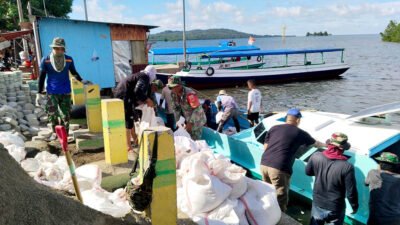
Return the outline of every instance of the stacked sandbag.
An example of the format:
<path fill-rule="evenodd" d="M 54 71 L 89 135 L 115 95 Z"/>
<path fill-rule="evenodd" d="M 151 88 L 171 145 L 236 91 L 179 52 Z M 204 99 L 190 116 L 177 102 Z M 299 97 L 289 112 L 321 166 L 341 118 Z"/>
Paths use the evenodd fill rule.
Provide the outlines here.
<path fill-rule="evenodd" d="M 25 158 L 26 154 L 24 147 L 25 146 L 24 141 L 21 137 L 20 135 L 11 133 L 12 132 L 0 132 L 0 144 L 1 144 L 7 149 L 9 154 L 19 163 L 20 162 Z"/>
<path fill-rule="evenodd" d="M 246 172 L 243 168 L 231 163 L 229 159 L 219 154 L 214 154 L 204 141 L 194 141 L 186 137 L 180 136 L 175 136 L 175 146 L 177 161 L 177 166 L 178 206 L 180 210 L 188 215 L 195 222 L 199 224 L 210 225 L 228 224 L 233 225 L 273 225 L 278 223 L 281 216 L 281 212 L 277 200 L 275 190 L 273 186 L 262 181 L 250 179 L 245 176 Z"/>
<path fill-rule="evenodd" d="M 0 131 L 7 131 L 21 134 L 25 137 L 37 136 L 40 130 L 40 125 L 48 122 L 47 116 L 43 108 L 34 106 L 37 92 L 33 91 L 30 91 L 29 85 L 22 84 L 22 74 L 19 70 L 14 72 L 0 72 Z"/>

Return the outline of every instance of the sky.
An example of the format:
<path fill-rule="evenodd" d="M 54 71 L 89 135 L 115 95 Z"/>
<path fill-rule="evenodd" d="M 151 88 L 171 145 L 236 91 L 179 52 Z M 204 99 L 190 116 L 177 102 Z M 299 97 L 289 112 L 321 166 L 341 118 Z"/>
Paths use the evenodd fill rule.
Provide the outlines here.
<path fill-rule="evenodd" d="M 287 35 L 304 35 L 308 32 L 326 31 L 334 35 L 357 34 L 377 34 L 385 29 L 390 20 L 400 21 L 400 1 L 375 0 L 268 0 L 186 0 L 186 30 L 194 29 L 227 28 L 249 33 L 262 35 L 267 34 L 281 34 L 285 25 Z M 151 30 L 151 34 L 167 30 L 183 30 L 182 0 L 87 0 L 88 16 L 89 20 L 109 22 L 142 24 L 159 26 L 159 28 Z M 83 0 L 74 0 L 72 10 L 69 15 L 71 19 L 85 19 L 84 13 Z"/>

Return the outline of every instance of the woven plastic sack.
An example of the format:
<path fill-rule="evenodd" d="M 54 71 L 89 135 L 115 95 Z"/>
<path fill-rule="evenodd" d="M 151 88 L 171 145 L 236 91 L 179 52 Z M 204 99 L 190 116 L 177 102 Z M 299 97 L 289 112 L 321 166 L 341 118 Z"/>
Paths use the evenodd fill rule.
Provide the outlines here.
<path fill-rule="evenodd" d="M 221 121 L 223 113 L 224 112 L 220 111 L 216 114 L 215 118 L 216 116 L 215 120 L 216 118 L 216 122 L 218 125 L 220 121 Z"/>
<path fill-rule="evenodd" d="M 264 182 L 250 179 L 251 178 L 246 178 L 248 185 L 248 190 L 246 194 L 239 199 L 245 207 L 246 211 L 246 216 L 250 225 L 274 225 L 278 223 L 281 217 L 281 211 L 277 199 L 275 190 L 273 186 Z"/>
<path fill-rule="evenodd" d="M 244 215 L 244 207 L 241 213 L 241 217 L 244 218 L 243 223 L 241 223 L 240 216 L 236 213 L 235 208 L 238 204 L 238 200 L 233 200 L 227 199 L 219 206 L 210 212 L 194 216 L 193 221 L 200 225 L 247 225 L 246 223 L 246 219 Z"/>
<path fill-rule="evenodd" d="M 188 203 L 189 215 L 194 215 L 200 213 L 205 213 L 210 211 L 214 209 L 224 201 L 227 199 L 232 189 L 229 185 L 222 183 L 217 177 L 204 174 L 203 176 L 198 176 L 190 178 L 184 178 L 183 183 L 183 188 L 185 192 L 185 196 Z"/>

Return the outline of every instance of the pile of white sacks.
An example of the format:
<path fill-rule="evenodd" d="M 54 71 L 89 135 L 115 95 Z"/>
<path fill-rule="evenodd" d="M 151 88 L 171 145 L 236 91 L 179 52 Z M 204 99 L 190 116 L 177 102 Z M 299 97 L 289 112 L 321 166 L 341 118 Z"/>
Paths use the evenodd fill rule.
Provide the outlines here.
<path fill-rule="evenodd" d="M 245 176 L 246 171 L 242 168 L 231 163 L 229 159 L 219 154 L 214 154 L 205 141 L 192 141 L 189 135 L 181 126 L 174 134 L 177 174 L 177 196 L 178 208 L 198 224 L 211 225 L 273 225 L 279 223 L 281 212 L 276 197 L 275 189 L 270 185 L 260 181 L 250 179 Z M 47 152 L 40 152 L 33 158 L 25 158 L 24 142 L 18 135 L 7 132 L 0 132 L 0 141 L 24 170 L 38 182 L 53 188 L 74 193 L 72 181 L 67 163 L 64 156 L 59 157 Z M 122 188 L 111 193 L 104 190 L 100 187 L 101 181 L 101 169 L 95 165 L 84 165 L 75 169 L 84 204 L 92 208 L 115 217 L 123 217 L 132 210 L 126 198 L 126 193 Z M 152 123 L 157 123 L 152 117 L 147 124 L 142 124 L 139 128 L 144 129 Z"/>
<path fill-rule="evenodd" d="M 58 156 L 45 151 L 39 153 L 33 158 L 25 158 L 26 154 L 24 147 L 24 141 L 18 135 L 7 132 L 0 132 L 0 142 L 7 149 L 9 153 L 33 179 L 42 184 L 58 190 L 75 193 L 68 165 L 65 156 Z M 126 198 L 124 189 L 119 189 L 111 193 L 104 190 L 100 187 L 102 177 L 102 173 L 100 169 L 97 165 L 84 165 L 79 167 L 75 170 L 84 204 L 94 209 L 115 217 L 123 217 L 131 211 L 131 208 Z"/>
<path fill-rule="evenodd" d="M 235 225 L 273 225 L 278 223 L 281 216 L 281 212 L 277 200 L 275 190 L 273 186 L 261 181 L 250 179 L 245 176 L 246 171 L 242 168 L 236 165 L 231 163 L 229 159 L 219 154 L 214 154 L 204 141 L 193 141 L 185 135 L 183 136 L 175 136 L 175 146 L 177 165 L 178 208 L 189 216 L 195 222 L 199 224 L 216 225 L 224 224 Z"/>
<path fill-rule="evenodd" d="M 36 135 L 40 132 L 39 124 L 48 122 L 48 118 L 43 108 L 34 106 L 37 91 L 31 91 L 28 85 L 22 84 L 22 75 L 21 71 L 16 71 L 14 72 L 0 72 L 0 131 L 8 131 L 20 134 L 26 137 L 31 137 Z"/>

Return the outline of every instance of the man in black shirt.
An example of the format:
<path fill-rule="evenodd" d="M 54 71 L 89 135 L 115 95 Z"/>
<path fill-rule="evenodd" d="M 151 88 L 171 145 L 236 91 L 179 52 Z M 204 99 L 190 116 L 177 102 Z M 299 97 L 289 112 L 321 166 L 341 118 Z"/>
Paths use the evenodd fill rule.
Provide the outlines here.
<path fill-rule="evenodd" d="M 310 225 L 322 225 L 327 224 L 338 225 L 342 225 L 344 221 L 345 211 L 346 206 L 345 201 L 346 195 L 353 210 L 353 214 L 357 212 L 359 206 L 358 203 L 358 195 L 354 171 L 354 166 L 347 161 L 348 159 L 343 153 L 344 151 L 349 149 L 350 147 L 347 136 L 342 133 L 334 133 L 329 141 L 327 141 L 328 145 L 327 149 L 322 152 L 315 152 L 311 157 L 307 164 L 305 171 L 308 176 L 315 176 L 315 179 L 313 191 L 313 200 Z"/>
<path fill-rule="evenodd" d="M 286 123 L 281 125 L 277 125 L 271 128 L 267 134 L 265 139 L 264 146 L 265 151 L 264 152 L 261 161 L 261 173 L 263 177 L 263 180 L 275 186 L 277 193 L 278 201 L 281 209 L 284 213 L 287 209 L 290 180 L 292 169 L 295 159 L 295 154 L 301 145 L 307 145 L 324 146 L 326 145 L 315 140 L 306 132 L 298 127 L 302 115 L 298 109 L 291 109 L 287 112 L 286 119 Z"/>
<path fill-rule="evenodd" d="M 135 74 L 133 74 L 123 79 L 119 82 L 117 86 L 114 90 L 114 97 L 124 100 L 125 121 L 127 140 L 127 150 L 132 152 L 131 139 L 132 137 L 134 142 L 137 145 L 137 136 L 135 132 L 134 125 L 134 121 L 139 120 L 139 115 L 134 108 L 142 104 L 146 104 L 151 107 L 154 107 L 154 103 L 155 104 L 151 98 L 151 84 L 156 78 L 156 69 L 150 65 L 145 68 L 145 70 Z"/>
<path fill-rule="evenodd" d="M 400 164 L 398 156 L 396 154 L 388 152 L 383 152 L 379 157 L 375 158 L 379 164 L 379 169 L 370 170 L 365 181 L 365 185 L 369 186 L 370 192 L 369 208 L 370 212 L 367 224 L 370 225 L 378 225 L 382 224 L 389 225 L 400 225 L 400 177 L 399 170 Z"/>

